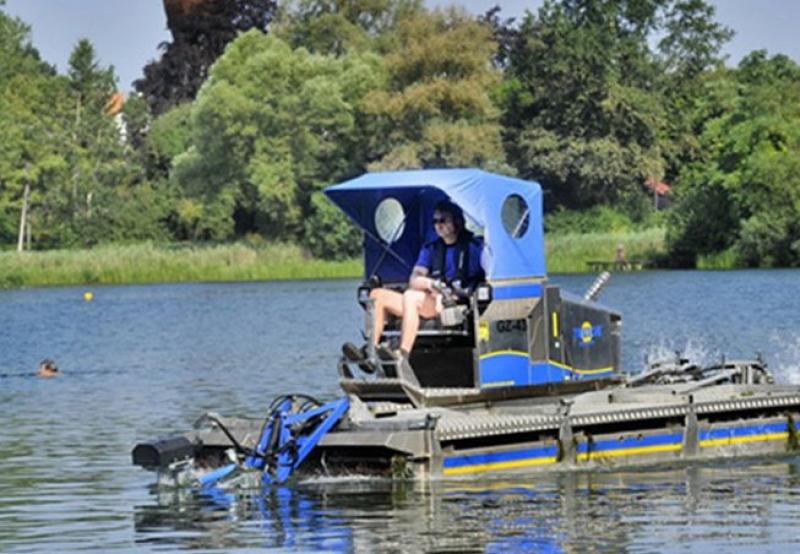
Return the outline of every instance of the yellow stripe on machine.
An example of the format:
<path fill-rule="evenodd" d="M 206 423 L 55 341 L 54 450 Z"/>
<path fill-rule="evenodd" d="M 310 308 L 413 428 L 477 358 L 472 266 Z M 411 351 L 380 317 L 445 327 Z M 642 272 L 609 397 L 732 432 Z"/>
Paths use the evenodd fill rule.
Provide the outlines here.
<path fill-rule="evenodd" d="M 501 462 L 497 462 L 452 468 L 443 469 L 443 475 L 458 475 L 500 470 L 512 469 L 542 465 L 552 464 L 557 462 L 557 457 L 541 457 L 526 459 Z"/>
<path fill-rule="evenodd" d="M 487 353 L 480 355 L 480 360 L 487 359 L 493 357 L 505 355 L 523 356 L 527 358 L 529 353 L 523 351 L 511 350 L 498 350 L 500 351 L 495 351 Z"/>
<path fill-rule="evenodd" d="M 789 432 L 781 432 L 777 433 L 773 433 L 757 435 L 736 437 L 729 437 L 714 439 L 701 440 L 698 444 L 702 447 L 724 446 L 756 442 L 761 442 L 783 440 L 788 440 L 789 436 Z"/>
<path fill-rule="evenodd" d="M 607 368 L 602 368 L 589 370 L 572 368 L 571 371 L 580 374 L 595 374 L 604 373 L 608 372 L 613 371 L 613 367 L 605 367 Z"/>
<path fill-rule="evenodd" d="M 679 443 L 675 444 L 657 445 L 640 447 L 616 449 L 604 451 L 594 451 L 586 453 L 581 453 L 577 455 L 577 460 L 582 461 L 587 461 L 591 459 L 607 458 L 646 454 L 651 454 L 665 452 L 678 451 L 682 449 L 682 444 Z"/>
<path fill-rule="evenodd" d="M 613 371 L 613 367 L 609 367 L 589 370 L 577 369 L 571 366 L 552 360 L 548 360 L 548 363 L 555 366 L 566 370 L 572 372 L 582 374 L 590 374 L 603 373 Z"/>

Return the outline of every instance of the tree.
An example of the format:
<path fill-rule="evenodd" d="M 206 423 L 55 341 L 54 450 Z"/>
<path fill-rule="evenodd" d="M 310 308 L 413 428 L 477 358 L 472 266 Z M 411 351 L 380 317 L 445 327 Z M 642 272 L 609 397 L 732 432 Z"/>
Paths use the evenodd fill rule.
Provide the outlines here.
<path fill-rule="evenodd" d="M 204 233 L 208 237 L 223 238 L 248 232 L 259 232 L 272 240 L 301 239 L 310 228 L 303 223 L 317 214 L 311 196 L 325 185 L 358 173 L 364 165 L 362 139 L 356 124 L 359 104 L 368 91 L 382 86 L 384 79 L 379 58 L 370 54 L 335 57 L 310 54 L 306 49 L 294 49 L 281 39 L 251 31 L 234 41 L 215 65 L 192 110 L 192 133 L 189 147 L 175 161 L 173 176 L 188 196 L 201 201 L 204 210 L 202 218 L 208 226 Z"/>
<path fill-rule="evenodd" d="M 731 29 L 714 21 L 715 8 L 702 0 L 682 0 L 665 5 L 665 20 L 663 26 L 664 35 L 659 42 L 658 50 L 662 57 L 661 64 L 670 80 L 670 85 L 683 88 L 694 83 L 696 78 L 705 72 L 720 68 L 723 61 L 720 54 L 722 46 L 731 39 L 734 33 Z"/>
<path fill-rule="evenodd" d="M 42 61 L 30 42 L 30 28 L 22 22 L 0 11 L 0 58 L 4 61 L 0 66 L 0 242 L 10 243 L 17 240 L 17 232 L 26 195 L 30 207 L 37 206 L 43 194 L 42 177 L 63 167 L 64 161 L 57 149 L 66 142 L 59 117 L 65 107 L 66 80 L 56 75 L 53 68 Z M 24 227 L 29 230 L 28 224 L 32 223 L 33 231 L 37 230 L 37 214 L 30 208 Z"/>
<path fill-rule="evenodd" d="M 384 51 L 387 47 L 384 40 L 396 26 L 398 21 L 412 14 L 422 12 L 422 2 L 418 0 L 300 0 L 285 7 L 272 31 L 295 47 L 303 47 L 314 53 L 329 54 L 338 56 L 349 52 Z"/>
<path fill-rule="evenodd" d="M 714 86 L 707 89 L 705 97 L 698 100 L 693 125 L 702 130 L 699 139 L 701 156 L 680 171 L 678 186 L 679 201 L 669 229 L 669 247 L 685 265 L 691 265 L 698 254 L 716 253 L 732 247 L 743 264 L 750 265 L 775 266 L 800 265 L 800 132 L 800 67 L 782 54 L 768 60 L 764 51 L 757 51 L 744 58 L 735 72 L 720 74 Z M 724 90 L 724 101 L 716 100 Z M 688 218 L 683 215 L 688 212 L 697 216 Z M 717 106 L 715 110 L 708 110 L 709 105 Z"/>
<path fill-rule="evenodd" d="M 41 62 L 29 43 L 28 27 L 0 12 L 0 53 L 4 61 L 0 93 L 0 241 L 8 243 L 15 239 L 27 188 L 29 211 L 25 227 L 35 248 L 94 244 L 102 241 L 142 238 L 163 237 L 164 206 L 159 203 L 161 198 L 139 172 L 116 122 L 106 111 L 107 103 L 115 90 L 114 69 L 101 67 L 96 60 L 93 46 L 86 40 L 79 41 L 72 53 L 67 76 L 57 75 L 51 67 Z"/>
<path fill-rule="evenodd" d="M 415 13 L 401 20 L 388 40 L 393 44 L 393 50 L 384 58 L 389 77 L 387 89 L 372 91 L 365 100 L 365 111 L 371 118 L 370 168 L 389 169 L 432 167 L 475 166 L 508 171 L 502 146 L 499 112 L 490 95 L 500 82 L 501 74 L 489 64 L 497 46 L 491 38 L 490 28 L 462 12 L 452 10 L 447 12 Z"/>
<path fill-rule="evenodd" d="M 193 100 L 207 76 L 211 66 L 223 52 L 225 48 L 239 33 L 254 29 L 265 33 L 275 13 L 277 3 L 273 0 L 202 0 L 194 2 L 182 2 L 178 0 L 166 0 L 168 26 L 173 36 L 173 41 L 161 45 L 163 53 L 160 59 L 149 64 L 144 69 L 144 77 L 134 83 L 135 89 L 144 96 L 156 116 L 181 103 Z"/>
<path fill-rule="evenodd" d="M 674 181 L 680 168 L 700 156 L 698 138 L 700 130 L 692 126 L 693 103 L 704 94 L 703 89 L 716 74 L 724 72 L 721 48 L 734 34 L 730 29 L 714 21 L 715 8 L 701 0 L 683 0 L 669 6 L 664 28 L 664 35 L 658 43 L 661 88 L 664 92 L 664 98 L 667 120 L 663 152 L 666 164 L 665 173 L 670 182 Z"/>
<path fill-rule="evenodd" d="M 702 34 L 690 25 L 690 15 L 709 13 L 703 0 L 678 1 L 672 0 L 563 0 L 559 2 L 547 1 L 535 14 L 527 13 L 515 35 L 505 32 L 507 76 L 503 96 L 507 145 L 512 163 L 523 176 L 541 181 L 549 194 L 549 205 L 581 209 L 601 203 L 619 203 L 635 214 L 644 205 L 642 185 L 647 178 L 660 178 L 665 172 L 665 136 L 669 127 L 665 104 L 663 68 L 697 67 L 711 59 L 722 37 L 712 33 Z M 661 56 L 651 50 L 649 40 L 660 33 L 666 33 Z M 493 18 L 496 34 L 499 23 Z"/>
<path fill-rule="evenodd" d="M 114 204 L 109 200 L 114 187 L 127 178 L 131 169 L 123 155 L 120 130 L 106 111 L 107 104 L 116 91 L 116 80 L 112 67 L 104 68 L 99 65 L 93 46 L 87 39 L 80 39 L 74 48 L 69 59 L 67 86 L 67 96 L 71 109 L 59 114 L 67 140 L 58 149 L 65 163 L 59 175 L 51 174 L 48 178 L 40 210 L 46 233 L 42 238 L 46 244 L 63 243 L 92 244 L 108 232 L 107 211 Z"/>

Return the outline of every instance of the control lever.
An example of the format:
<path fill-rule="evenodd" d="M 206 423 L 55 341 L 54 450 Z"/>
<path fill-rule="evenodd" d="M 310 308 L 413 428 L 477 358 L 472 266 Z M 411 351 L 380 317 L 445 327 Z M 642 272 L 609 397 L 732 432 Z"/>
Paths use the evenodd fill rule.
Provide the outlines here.
<path fill-rule="evenodd" d="M 437 279 L 431 284 L 431 289 L 442 294 L 443 309 L 439 317 L 443 326 L 448 327 L 453 327 L 461 325 L 465 319 L 464 315 L 466 307 L 457 303 L 457 296 L 455 291 L 444 281 Z"/>

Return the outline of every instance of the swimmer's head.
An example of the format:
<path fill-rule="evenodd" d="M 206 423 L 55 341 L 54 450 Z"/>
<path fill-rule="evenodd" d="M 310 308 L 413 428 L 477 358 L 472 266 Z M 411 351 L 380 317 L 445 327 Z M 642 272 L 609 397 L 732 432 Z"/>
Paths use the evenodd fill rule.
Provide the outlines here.
<path fill-rule="evenodd" d="M 43 377 L 52 377 L 60 374 L 57 366 L 53 360 L 49 359 L 46 359 L 41 361 L 39 365 L 39 369 L 36 375 Z"/>

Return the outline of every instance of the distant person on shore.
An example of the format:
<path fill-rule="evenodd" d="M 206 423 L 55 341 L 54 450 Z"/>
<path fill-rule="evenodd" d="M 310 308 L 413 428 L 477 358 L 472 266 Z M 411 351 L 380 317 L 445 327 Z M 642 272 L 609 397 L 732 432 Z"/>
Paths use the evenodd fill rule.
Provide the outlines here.
<path fill-rule="evenodd" d="M 45 359 L 40 363 L 38 371 L 36 375 L 39 377 L 47 378 L 54 377 L 60 375 L 59 369 L 53 360 L 49 359 Z"/>
<path fill-rule="evenodd" d="M 623 244 L 619 243 L 616 248 L 615 255 L 615 262 L 623 264 L 627 262 L 625 249 Z"/>

